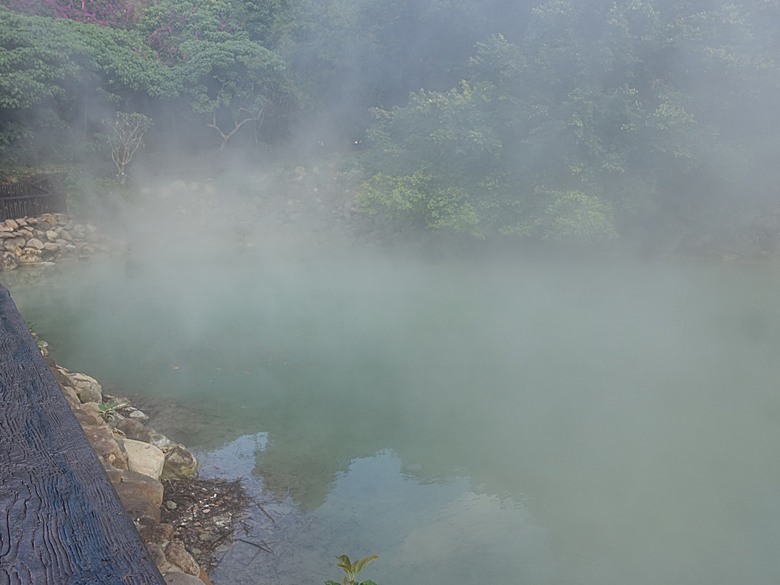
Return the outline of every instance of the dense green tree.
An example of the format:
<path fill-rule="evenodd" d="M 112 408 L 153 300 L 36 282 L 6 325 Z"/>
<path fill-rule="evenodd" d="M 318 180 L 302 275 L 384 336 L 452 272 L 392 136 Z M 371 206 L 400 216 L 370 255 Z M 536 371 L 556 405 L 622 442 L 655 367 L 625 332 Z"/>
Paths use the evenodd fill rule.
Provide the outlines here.
<path fill-rule="evenodd" d="M 366 162 L 370 172 L 382 173 L 382 182 L 368 182 L 363 199 L 378 210 L 398 202 L 393 186 L 420 171 L 463 190 L 464 198 L 477 215 L 480 235 L 517 234 L 552 240 L 556 231 L 567 238 L 600 239 L 629 234 L 641 225 L 685 230 L 732 198 L 730 191 L 748 180 L 754 165 L 747 162 L 773 140 L 770 129 L 777 120 L 778 108 L 771 103 L 780 77 L 772 56 L 778 37 L 766 15 L 768 8 L 746 4 L 684 4 L 645 0 L 625 2 L 551 0 L 534 7 L 525 35 L 514 42 L 499 34 L 478 43 L 458 90 L 413 93 L 405 105 L 377 112 Z M 380 185 L 388 185 L 383 201 Z"/>
<path fill-rule="evenodd" d="M 102 119 L 113 112 L 117 104 L 128 104 L 140 94 L 154 95 L 161 85 L 162 73 L 154 55 L 135 32 L 91 25 L 71 20 L 22 15 L 0 8 L 0 140 L 5 165 L 16 162 L 30 164 L 50 159 L 67 160 L 78 155 L 92 133 L 100 131 Z"/>
<path fill-rule="evenodd" d="M 184 100 L 191 111 L 200 118 L 205 126 L 216 133 L 222 150 L 240 129 L 252 128 L 255 142 L 259 141 L 259 133 L 266 119 L 275 121 L 276 132 L 294 105 L 294 92 L 287 80 L 284 62 L 273 52 L 252 39 L 239 20 L 244 12 L 235 9 L 231 3 L 218 0 L 206 2 L 194 2 L 190 0 L 166 0 L 147 10 L 138 28 L 146 37 L 148 44 L 156 50 L 162 62 L 166 64 L 166 94 Z"/>

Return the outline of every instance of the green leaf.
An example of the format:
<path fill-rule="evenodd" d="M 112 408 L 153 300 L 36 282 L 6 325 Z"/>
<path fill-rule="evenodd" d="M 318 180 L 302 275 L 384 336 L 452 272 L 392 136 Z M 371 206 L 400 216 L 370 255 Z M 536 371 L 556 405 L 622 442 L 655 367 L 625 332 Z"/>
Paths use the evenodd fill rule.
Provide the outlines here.
<path fill-rule="evenodd" d="M 355 562 L 353 566 L 353 573 L 357 574 L 368 564 L 378 558 L 378 555 L 375 554 Z"/>

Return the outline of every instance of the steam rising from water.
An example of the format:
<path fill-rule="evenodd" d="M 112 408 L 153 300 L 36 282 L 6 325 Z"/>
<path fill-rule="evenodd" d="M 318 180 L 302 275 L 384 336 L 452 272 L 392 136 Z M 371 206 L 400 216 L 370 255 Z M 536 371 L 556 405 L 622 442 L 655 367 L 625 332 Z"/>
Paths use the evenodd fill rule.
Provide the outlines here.
<path fill-rule="evenodd" d="M 161 264 L 138 255 L 126 264 L 92 262 L 48 269 L 43 288 L 4 278 L 21 310 L 51 343 L 60 362 L 128 390 L 178 400 L 225 423 L 219 430 L 191 428 L 177 438 L 204 449 L 219 448 L 246 434 L 267 433 L 267 441 L 253 453 L 250 467 L 268 491 L 288 495 L 309 517 L 317 543 L 300 534 L 291 538 L 300 552 L 281 556 L 282 572 L 320 575 L 314 565 L 343 552 L 383 555 L 369 576 L 385 583 L 407 573 L 426 583 L 452 583 L 465 565 L 473 571 L 460 582 L 476 582 L 479 575 L 531 583 L 635 584 L 678 583 L 769 583 L 779 579 L 780 510 L 774 489 L 780 482 L 776 460 L 780 331 L 780 279 L 775 275 L 723 267 L 647 264 L 444 259 L 430 260 L 354 249 L 286 248 L 284 255 L 267 254 L 264 246 L 235 255 L 208 246 L 160 254 Z M 252 582 L 240 564 L 221 568 L 228 582 Z"/>

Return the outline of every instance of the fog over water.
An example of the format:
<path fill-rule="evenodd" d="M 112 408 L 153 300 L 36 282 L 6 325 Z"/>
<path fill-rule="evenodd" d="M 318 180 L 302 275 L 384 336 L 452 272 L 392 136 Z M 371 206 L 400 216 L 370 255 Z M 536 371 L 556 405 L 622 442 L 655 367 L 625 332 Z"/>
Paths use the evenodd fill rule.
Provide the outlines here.
<path fill-rule="evenodd" d="M 205 475 L 241 479 L 269 516 L 253 506 L 245 540 L 233 543 L 211 577 L 216 585 L 298 585 L 338 578 L 335 556 L 381 556 L 363 575 L 381 585 L 511 583 L 526 585 L 777 585 L 780 581 L 780 358 L 780 222 L 780 100 L 780 1 L 745 2 L 429 0 L 137 1 L 5 0 L 0 18 L 0 178 L 16 181 L 31 172 L 66 169 L 69 212 L 123 245 L 108 257 L 0 273 L 25 319 L 48 343 L 58 364 L 97 377 L 109 393 L 130 396 L 153 416 L 152 426 L 198 453 Z M 4 263 L 38 258 L 29 239 L 15 249 L 6 238 Z M 246 542 L 266 543 L 272 554 Z"/>
<path fill-rule="evenodd" d="M 183 263 L 183 250 L 161 251 L 153 263 L 140 253 L 125 261 L 101 260 L 44 268 L 39 280 L 21 272 L 2 275 L 24 317 L 48 340 L 59 363 L 97 377 L 109 388 L 178 402 L 190 411 L 209 413 L 210 426 L 181 424 L 176 438 L 197 449 L 211 473 L 240 475 L 281 507 L 271 558 L 235 545 L 215 573 L 216 583 L 318 582 L 334 576 L 332 558 L 339 553 L 382 555 L 366 574 L 378 582 L 467 583 L 490 580 L 522 583 L 643 584 L 775 583 L 780 579 L 780 508 L 776 492 L 780 477 L 777 461 L 780 363 L 780 276 L 773 271 L 686 263 L 523 259 L 512 257 L 432 258 L 355 248 L 268 246 L 232 253 L 205 246 Z"/>

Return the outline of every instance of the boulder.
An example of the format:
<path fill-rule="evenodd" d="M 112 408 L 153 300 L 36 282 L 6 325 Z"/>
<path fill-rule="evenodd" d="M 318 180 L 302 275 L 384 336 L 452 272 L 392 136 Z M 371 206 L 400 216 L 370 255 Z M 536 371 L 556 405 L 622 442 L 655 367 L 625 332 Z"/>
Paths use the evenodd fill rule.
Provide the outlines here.
<path fill-rule="evenodd" d="M 149 438 L 149 433 L 144 425 L 139 421 L 127 418 L 122 418 L 116 421 L 115 428 L 121 431 L 130 439 L 150 443 Z"/>
<path fill-rule="evenodd" d="M 98 456 L 102 461 L 119 469 L 127 469 L 127 456 L 114 437 L 110 428 L 106 426 L 85 426 L 83 430 L 93 449 Z"/>
<path fill-rule="evenodd" d="M 15 249 L 23 247 L 27 241 L 25 239 L 17 236 L 11 238 L 5 239 L 4 246 L 6 251 L 14 251 Z"/>
<path fill-rule="evenodd" d="M 161 449 L 165 452 L 169 451 L 174 445 L 172 441 L 164 435 L 153 429 L 147 428 L 147 438 L 144 440 L 156 446 Z"/>
<path fill-rule="evenodd" d="M 165 548 L 165 555 L 168 561 L 180 568 L 184 572 L 196 576 L 200 574 L 200 567 L 191 555 L 178 543 L 172 542 Z"/>
<path fill-rule="evenodd" d="M 159 544 L 153 543 L 146 543 L 146 548 L 152 561 L 158 569 L 164 566 L 167 562 L 163 549 Z"/>
<path fill-rule="evenodd" d="M 100 407 L 100 403 L 96 402 L 85 402 L 87 403 L 80 404 L 77 408 L 85 413 L 94 417 L 99 421 L 103 421 L 103 416 L 104 414 Z"/>
<path fill-rule="evenodd" d="M 133 419 L 144 422 L 149 420 L 149 416 L 142 411 L 134 408 L 132 408 L 127 410 L 129 411 L 126 417 Z"/>
<path fill-rule="evenodd" d="M 16 268 L 19 264 L 19 260 L 16 255 L 10 252 L 5 251 L 0 253 L 0 269 L 12 269 Z"/>
<path fill-rule="evenodd" d="M 160 522 L 160 507 L 162 502 L 164 489 L 161 482 L 143 474 L 128 470 L 109 469 L 107 472 L 126 511 L 137 524 L 155 524 Z"/>
<path fill-rule="evenodd" d="M 156 480 L 160 479 L 165 461 L 165 456 L 160 449 L 151 444 L 131 439 L 126 439 L 122 442 L 127 455 L 128 465 L 128 469 L 151 477 Z"/>
<path fill-rule="evenodd" d="M 71 394 L 66 394 L 66 399 L 68 401 L 72 411 L 81 425 L 82 427 L 91 426 L 99 426 L 104 424 L 97 408 L 97 403 L 93 403 L 81 404 L 76 397 L 76 399 L 74 403 Z M 70 388 L 67 389 L 75 395 L 75 392 Z"/>
<path fill-rule="evenodd" d="M 202 580 L 195 576 L 180 572 L 170 572 L 163 576 L 165 583 L 169 585 L 205 585 Z"/>
<path fill-rule="evenodd" d="M 141 537 L 146 544 L 154 543 L 159 545 L 164 548 L 169 543 L 173 536 L 175 530 L 172 525 L 165 523 L 140 526 L 138 530 Z"/>
<path fill-rule="evenodd" d="M 198 464 L 196 459 L 193 454 L 182 445 L 178 444 L 169 449 L 166 454 L 164 467 L 161 478 L 164 480 L 171 480 L 192 478 L 197 476 L 198 470 Z"/>
<path fill-rule="evenodd" d="M 20 249 L 16 249 L 15 254 L 18 251 L 19 260 L 20 264 L 24 264 L 28 265 L 32 264 L 36 264 L 40 262 L 40 250 L 32 248 L 26 248 L 22 253 Z"/>
<path fill-rule="evenodd" d="M 74 388 L 66 385 L 62 385 L 61 387 L 64 395 L 68 403 L 71 407 L 73 409 L 81 404 L 77 393 Z"/>
<path fill-rule="evenodd" d="M 67 373 L 68 376 L 80 399 L 83 403 L 90 402 L 102 402 L 102 386 L 93 378 L 84 374 L 78 373 Z"/>

